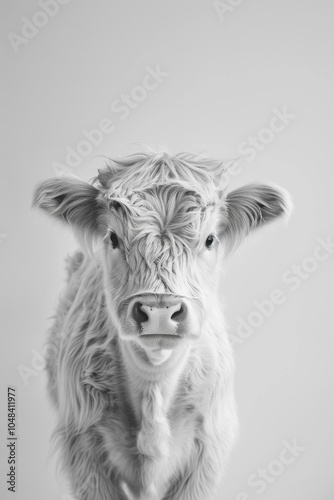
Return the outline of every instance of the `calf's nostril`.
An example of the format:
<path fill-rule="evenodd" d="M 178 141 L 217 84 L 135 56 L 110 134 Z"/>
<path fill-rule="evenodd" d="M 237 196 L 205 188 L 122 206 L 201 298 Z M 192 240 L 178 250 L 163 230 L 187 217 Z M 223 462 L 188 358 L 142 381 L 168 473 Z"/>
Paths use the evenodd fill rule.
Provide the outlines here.
<path fill-rule="evenodd" d="M 132 315 L 134 319 L 138 324 L 139 325 L 144 322 L 148 321 L 148 316 L 141 308 L 142 304 L 140 302 L 136 302 L 133 307 L 132 311 Z"/>
<path fill-rule="evenodd" d="M 183 311 L 182 305 L 181 305 L 179 310 L 176 311 L 172 314 L 171 319 L 176 320 L 177 320 L 177 317 L 180 316 L 180 315 Z"/>
<path fill-rule="evenodd" d="M 171 319 L 179 323 L 184 320 L 184 319 L 186 315 L 186 308 L 181 304 L 179 309 L 176 311 L 171 315 Z"/>

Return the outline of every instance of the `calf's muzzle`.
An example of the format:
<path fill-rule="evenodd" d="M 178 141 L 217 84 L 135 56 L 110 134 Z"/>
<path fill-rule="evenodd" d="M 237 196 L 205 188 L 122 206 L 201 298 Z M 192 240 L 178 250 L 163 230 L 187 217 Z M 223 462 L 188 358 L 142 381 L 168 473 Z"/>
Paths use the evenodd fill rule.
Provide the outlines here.
<path fill-rule="evenodd" d="M 139 334 L 143 336 L 150 335 L 172 335 L 179 336 L 182 332 L 182 327 L 187 320 L 188 309 L 185 303 L 178 297 L 166 296 L 163 294 L 152 294 L 152 296 L 147 295 L 140 297 L 133 303 L 131 310 L 131 315 L 138 326 Z"/>

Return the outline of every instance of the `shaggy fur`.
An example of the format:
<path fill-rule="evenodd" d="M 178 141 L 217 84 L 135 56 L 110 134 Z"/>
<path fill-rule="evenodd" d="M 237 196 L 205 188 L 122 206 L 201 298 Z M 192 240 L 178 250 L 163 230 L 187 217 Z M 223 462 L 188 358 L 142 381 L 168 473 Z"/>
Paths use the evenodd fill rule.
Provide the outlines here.
<path fill-rule="evenodd" d="M 68 282 L 59 304 L 55 321 L 48 338 L 48 389 L 58 414 L 58 424 L 55 434 L 61 452 L 63 468 L 70 474 L 73 493 L 79 500 L 202 500 L 211 498 L 220 480 L 237 432 L 237 423 L 233 387 L 233 358 L 224 323 L 218 288 L 223 255 L 235 248 L 251 230 L 289 211 L 288 195 L 275 186 L 249 185 L 226 194 L 219 181 L 229 164 L 188 154 L 140 153 L 121 160 L 110 160 L 91 185 L 72 178 L 61 178 L 45 181 L 36 189 L 34 204 L 58 219 L 69 224 L 79 238 L 84 252 L 77 252 L 68 264 Z M 161 297 L 178 298 L 188 313 L 179 340 L 171 345 L 165 340 L 143 339 L 130 312 L 136 300 L 157 300 Z M 118 237 L 117 246 L 110 239 L 110 234 Z"/>

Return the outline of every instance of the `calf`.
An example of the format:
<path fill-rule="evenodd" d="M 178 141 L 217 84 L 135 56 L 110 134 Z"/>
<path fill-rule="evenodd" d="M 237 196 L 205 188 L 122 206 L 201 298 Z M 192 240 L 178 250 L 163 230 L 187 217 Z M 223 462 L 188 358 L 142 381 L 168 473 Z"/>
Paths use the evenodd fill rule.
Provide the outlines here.
<path fill-rule="evenodd" d="M 69 177 L 46 180 L 35 191 L 34 204 L 55 218 L 70 225 L 81 241 L 84 252 L 77 252 L 68 264 L 68 283 L 59 303 L 54 324 L 48 338 L 48 389 L 57 411 L 58 424 L 55 432 L 65 470 L 70 475 L 73 493 L 79 500 L 173 500 L 206 500 L 211 498 L 220 480 L 237 432 L 237 422 L 233 386 L 234 361 L 224 322 L 221 299 L 218 292 L 223 256 L 236 247 L 250 231 L 289 211 L 289 201 L 284 191 L 274 186 L 251 184 L 227 194 L 221 182 L 227 164 L 189 154 L 142 153 L 120 160 L 110 160 L 91 184 Z"/>

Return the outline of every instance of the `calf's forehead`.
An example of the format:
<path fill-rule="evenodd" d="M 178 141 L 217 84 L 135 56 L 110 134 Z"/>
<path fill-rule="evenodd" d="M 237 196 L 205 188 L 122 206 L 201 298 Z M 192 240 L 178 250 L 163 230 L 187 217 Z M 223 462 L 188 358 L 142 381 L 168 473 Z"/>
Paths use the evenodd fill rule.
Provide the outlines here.
<path fill-rule="evenodd" d="M 184 233 L 194 238 L 198 235 L 202 228 L 209 224 L 213 224 L 221 207 L 221 201 L 216 197 L 214 192 L 208 197 L 204 198 L 202 194 L 198 192 L 179 185 L 164 185 L 134 192 L 125 197 L 116 197 L 111 194 L 108 196 L 114 221 L 115 229 L 122 223 L 122 232 L 133 233 L 131 237 L 136 237 L 136 233 L 141 232 L 147 233 L 151 232 L 176 234 L 180 235 Z"/>

